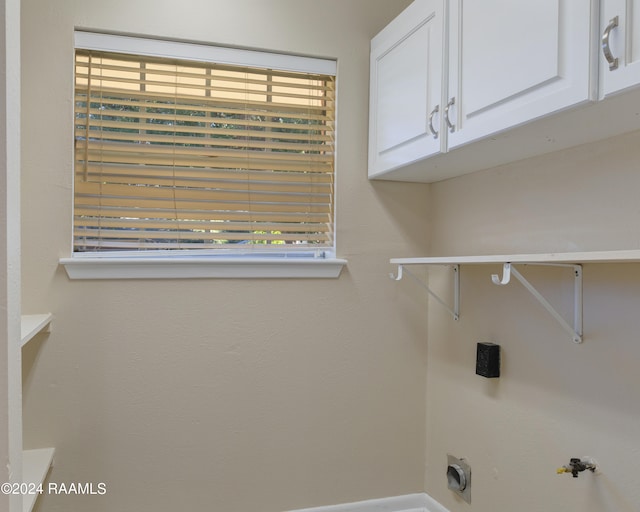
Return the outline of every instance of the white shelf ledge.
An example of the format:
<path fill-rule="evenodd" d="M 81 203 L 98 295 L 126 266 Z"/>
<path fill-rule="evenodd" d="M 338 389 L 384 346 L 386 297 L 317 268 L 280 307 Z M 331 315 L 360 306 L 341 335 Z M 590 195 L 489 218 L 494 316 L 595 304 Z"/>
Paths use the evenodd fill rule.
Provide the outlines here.
<path fill-rule="evenodd" d="M 343 259 L 299 258 L 217 258 L 195 257 L 114 258 L 100 257 L 74 257 L 60 259 L 70 279 L 175 279 L 198 278 L 338 278 L 347 261 Z"/>
<path fill-rule="evenodd" d="M 492 274 L 491 279 L 494 284 L 501 286 L 509 284 L 513 275 L 557 321 L 564 330 L 569 333 L 575 343 L 581 343 L 583 339 L 583 312 L 582 263 L 627 263 L 640 262 L 640 250 L 619 250 L 617 251 L 602 251 L 580 252 L 488 255 L 408 258 L 392 258 L 389 263 L 399 266 L 396 275 L 391 274 L 391 278 L 401 281 L 404 271 L 415 279 L 418 278 L 403 267 L 413 265 L 435 265 L 454 266 L 454 304 L 452 308 L 425 284 L 421 282 L 430 294 L 450 312 L 455 320 L 459 320 L 460 288 L 460 265 L 497 264 L 503 265 L 502 275 Z M 533 265 L 567 267 L 572 268 L 574 279 L 574 312 L 572 325 L 563 318 L 552 305 L 515 267 L 515 265 Z"/>
<path fill-rule="evenodd" d="M 394 258 L 389 261 L 393 264 L 404 265 L 422 264 L 427 265 L 496 264 L 510 263 L 533 264 L 555 263 L 560 264 L 601 263 L 621 263 L 640 262 L 640 250 L 620 250 L 615 251 L 570 252 L 566 253 L 546 253 L 491 255 L 461 256 L 428 257 L 412 258 Z"/>
<path fill-rule="evenodd" d="M 44 448 L 42 449 L 23 450 L 23 483 L 33 484 L 37 487 L 38 485 L 43 483 L 52 464 L 55 448 Z M 39 493 L 23 494 L 23 512 L 31 512 Z"/>
<path fill-rule="evenodd" d="M 43 314 L 23 315 L 21 317 L 21 346 L 23 346 L 39 333 L 48 328 L 52 319 L 52 314 L 50 313 Z"/>

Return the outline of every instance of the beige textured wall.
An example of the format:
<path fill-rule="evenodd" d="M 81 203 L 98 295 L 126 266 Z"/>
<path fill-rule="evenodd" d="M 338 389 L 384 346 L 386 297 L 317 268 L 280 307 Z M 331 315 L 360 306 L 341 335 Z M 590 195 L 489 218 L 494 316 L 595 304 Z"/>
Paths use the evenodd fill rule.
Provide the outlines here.
<path fill-rule="evenodd" d="M 416 492 L 423 490 L 425 439 L 426 299 L 414 286 L 399 287 L 388 278 L 388 257 L 420 255 L 427 251 L 429 186 L 367 182 L 366 173 L 368 82 L 369 39 L 406 5 L 409 0 L 185 0 L 181 1 L 123 0 L 23 0 L 23 302 L 25 313 L 51 310 L 55 316 L 51 335 L 25 350 L 25 444 L 30 447 L 56 445 L 56 462 L 49 479 L 54 482 L 107 482 L 105 497 L 42 496 L 41 511 L 197 510 L 269 512 Z M 338 255 L 350 261 L 339 280 L 265 280 L 69 281 L 56 261 L 69 253 L 71 234 L 72 108 L 72 59 L 74 27 L 237 45 L 338 58 L 339 67 L 338 205 Z"/>
<path fill-rule="evenodd" d="M 490 273 L 500 273 L 500 267 L 463 267 L 461 321 L 456 324 L 434 304 L 430 309 L 429 325 L 427 407 L 427 492 L 454 512 L 539 511 L 640 512 L 640 492 L 636 476 L 640 470 L 640 402 L 639 398 L 640 264 L 589 264 L 584 266 L 584 343 L 578 346 L 518 282 L 500 288 L 491 284 Z M 482 254 L 623 249 L 640 249 L 638 194 L 640 187 L 640 132 L 435 184 L 431 189 L 432 255 Z M 572 319 L 572 278 L 569 270 L 526 268 L 520 270 L 567 318 Z M 472 508 L 455 497 L 445 486 L 446 453 L 467 458 L 472 468 Z M 491 341 L 502 345 L 503 371 L 501 379 L 489 380 L 475 375 L 475 354 L 477 341 Z M 584 474 L 575 480 L 568 475 L 556 475 L 554 470 L 574 457 L 592 456 L 600 463 L 601 475 Z M 433 272 L 433 286 L 445 292 L 451 284 L 445 271 Z"/>

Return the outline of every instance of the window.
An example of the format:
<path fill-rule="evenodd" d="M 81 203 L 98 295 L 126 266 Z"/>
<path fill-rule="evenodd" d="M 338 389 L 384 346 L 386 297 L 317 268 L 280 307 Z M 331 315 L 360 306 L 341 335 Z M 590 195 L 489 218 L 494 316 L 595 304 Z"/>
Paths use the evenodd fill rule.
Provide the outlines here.
<path fill-rule="evenodd" d="M 323 259 L 334 257 L 334 191 L 335 61 L 191 44 L 76 32 L 75 82 L 74 257 L 152 257 L 219 256 Z"/>

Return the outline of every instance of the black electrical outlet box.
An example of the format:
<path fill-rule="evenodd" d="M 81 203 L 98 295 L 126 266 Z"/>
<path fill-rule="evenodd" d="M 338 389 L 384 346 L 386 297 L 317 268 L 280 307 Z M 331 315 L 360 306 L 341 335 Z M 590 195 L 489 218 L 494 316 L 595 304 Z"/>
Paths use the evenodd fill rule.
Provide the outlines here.
<path fill-rule="evenodd" d="M 500 376 L 500 345 L 492 343 L 479 342 L 477 345 L 476 368 L 476 374 L 488 378 L 496 378 Z"/>

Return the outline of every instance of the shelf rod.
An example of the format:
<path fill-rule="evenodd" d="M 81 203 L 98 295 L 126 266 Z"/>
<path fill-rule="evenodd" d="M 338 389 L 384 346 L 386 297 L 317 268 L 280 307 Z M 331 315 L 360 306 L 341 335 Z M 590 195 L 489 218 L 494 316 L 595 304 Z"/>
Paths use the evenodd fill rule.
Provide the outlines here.
<path fill-rule="evenodd" d="M 406 270 L 402 264 L 399 264 L 397 275 L 390 274 L 391 278 L 399 282 L 403 277 L 404 273 L 408 274 L 411 277 L 427 291 L 429 295 L 435 299 L 440 304 L 450 313 L 455 321 L 459 321 L 460 299 L 460 276 L 459 265 L 452 265 L 454 274 L 454 281 L 453 285 L 454 289 L 454 306 L 452 308 L 442 299 L 426 284 L 414 274 L 407 269 Z"/>
<path fill-rule="evenodd" d="M 407 273 L 421 285 L 439 303 L 453 316 L 454 320 L 459 320 L 460 302 L 460 264 L 494 263 L 498 256 L 485 257 L 486 260 L 459 258 L 454 259 L 427 258 L 392 259 L 390 263 L 399 265 L 397 276 L 390 274 L 391 279 L 400 281 L 403 277 L 403 272 Z M 514 262 L 502 260 L 503 268 L 502 276 L 491 274 L 491 280 L 495 285 L 508 285 L 513 275 L 556 320 L 564 330 L 568 332 L 576 344 L 583 342 L 583 292 L 582 265 L 577 263 L 545 261 L 532 261 L 528 258 L 525 260 L 515 262 L 519 265 L 528 265 L 562 267 L 572 268 L 574 276 L 574 302 L 573 327 L 562 317 L 550 303 L 514 266 Z M 406 269 L 404 265 L 427 265 L 452 266 L 454 271 L 454 304 L 453 309 L 444 301 L 420 279 Z"/>
<path fill-rule="evenodd" d="M 491 276 L 493 283 L 499 285 L 507 285 L 510 281 L 510 276 L 513 275 L 556 320 L 562 327 L 566 331 L 571 335 L 574 342 L 580 344 L 583 340 L 583 319 L 582 266 L 578 264 L 567 264 L 539 263 L 534 265 L 548 266 L 569 267 L 573 269 L 574 275 L 574 326 L 572 327 L 541 294 L 512 264 L 507 262 L 503 264 L 503 274 L 502 278 L 495 274 Z"/>

